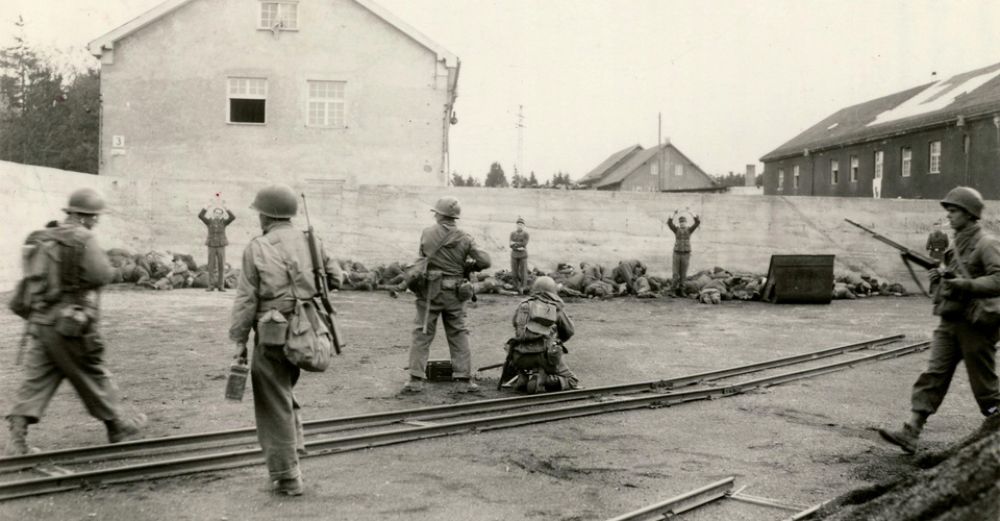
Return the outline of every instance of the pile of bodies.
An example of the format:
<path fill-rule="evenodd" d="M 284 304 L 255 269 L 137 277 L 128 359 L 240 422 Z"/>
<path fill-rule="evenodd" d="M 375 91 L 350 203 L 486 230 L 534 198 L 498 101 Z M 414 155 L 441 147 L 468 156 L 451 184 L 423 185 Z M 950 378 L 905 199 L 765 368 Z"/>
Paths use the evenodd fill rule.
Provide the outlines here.
<path fill-rule="evenodd" d="M 529 270 L 527 288 L 540 276 L 547 275 L 556 281 L 561 297 L 604 299 L 630 295 L 640 298 L 656 298 L 667 295 L 683 296 L 707 304 L 716 304 L 729 300 L 760 300 L 766 281 L 765 275 L 727 271 L 720 267 L 697 272 L 687 278 L 681 291 L 675 291 L 671 277 L 648 274 L 647 265 L 638 260 L 622 260 L 613 269 L 594 263 L 582 262 L 577 266 L 567 263 L 559 263 L 554 271 L 547 273 L 535 268 Z M 209 275 L 207 265 L 197 265 L 191 255 L 156 251 L 136 255 L 122 249 L 112 249 L 107 252 L 115 269 L 115 283 L 133 283 L 139 286 L 161 290 L 180 288 L 207 288 Z M 339 263 L 344 275 L 343 289 L 361 291 L 397 291 L 413 264 L 395 262 L 370 269 L 360 262 L 342 259 Z M 834 299 L 852 299 L 873 296 L 907 295 L 902 285 L 860 274 L 849 272 L 837 274 L 832 294 Z M 470 276 L 477 294 L 519 295 L 514 275 L 506 268 L 491 273 L 475 273 Z M 225 288 L 234 288 L 240 272 L 226 264 Z"/>
<path fill-rule="evenodd" d="M 114 271 L 113 283 L 131 283 L 141 287 L 159 290 L 169 290 L 179 288 L 207 288 L 209 280 L 207 265 L 198 265 L 192 256 L 187 254 L 155 251 L 135 254 L 123 249 L 115 248 L 107 252 Z M 235 288 L 239 274 L 239 269 L 233 269 L 227 262 L 224 281 L 226 288 Z"/>

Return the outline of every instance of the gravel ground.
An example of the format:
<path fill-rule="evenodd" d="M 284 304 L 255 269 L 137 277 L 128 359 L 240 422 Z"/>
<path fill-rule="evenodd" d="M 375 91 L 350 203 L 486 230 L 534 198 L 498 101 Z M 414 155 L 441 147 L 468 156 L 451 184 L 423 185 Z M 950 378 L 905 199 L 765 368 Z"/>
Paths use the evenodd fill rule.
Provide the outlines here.
<path fill-rule="evenodd" d="M 880 441 L 874 427 L 907 418 L 909 388 L 927 359 L 922 353 L 725 399 L 561 421 L 513 429 L 438 439 L 303 460 L 308 493 L 299 499 L 271 496 L 263 467 L 0 503 L 0 519 L 222 520 L 321 519 L 370 520 L 504 519 L 595 520 L 611 518 L 732 475 L 747 493 L 802 507 L 818 503 L 857 487 L 887 479 L 910 467 L 906 458 Z M 837 301 L 827 306 L 780 306 L 736 301 L 713 307 L 679 299 L 582 301 L 567 304 L 578 328 L 567 361 L 587 386 L 669 377 L 748 363 L 902 332 L 910 342 L 927 339 L 935 321 L 926 298 L 911 297 Z M 148 414 L 147 437 L 252 426 L 252 404 L 225 402 L 223 392 L 231 348 L 226 335 L 232 295 L 190 290 L 159 292 L 114 289 L 105 294 L 103 331 L 109 346 L 109 365 L 121 390 L 125 409 Z M 477 399 L 454 391 L 452 384 L 433 384 L 424 395 L 403 398 L 395 395 L 403 383 L 414 310 L 411 295 L 393 301 L 383 294 L 345 292 L 334 298 L 350 345 L 327 374 L 305 374 L 297 389 L 306 420 Z M 61 387 L 41 424 L 31 428 L 30 443 L 49 450 L 104 442 L 103 426 L 88 416 L 68 383 Z M 484 295 L 469 313 L 475 367 L 500 362 L 516 298 Z M 926 427 L 926 442 L 940 447 L 972 430 L 981 420 L 961 369 L 941 410 Z M 0 313 L 0 407 L 8 411 L 21 375 L 13 360 L 22 325 L 15 316 Z M 786 511 L 727 500 L 683 515 L 684 519 L 768 520 L 788 515 Z M 498 370 L 483 372 L 485 397 L 501 396 L 492 389 Z M 431 358 L 446 358 L 447 348 L 440 329 Z"/>

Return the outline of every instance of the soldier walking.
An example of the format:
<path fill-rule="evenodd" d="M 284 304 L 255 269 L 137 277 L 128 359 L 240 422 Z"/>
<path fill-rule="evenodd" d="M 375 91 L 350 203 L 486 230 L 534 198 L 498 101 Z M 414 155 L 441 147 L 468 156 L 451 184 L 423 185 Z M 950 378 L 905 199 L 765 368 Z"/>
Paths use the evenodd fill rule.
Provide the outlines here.
<path fill-rule="evenodd" d="M 251 368 L 251 378 L 258 439 L 263 451 L 275 492 L 292 496 L 302 495 L 303 489 L 298 453 L 305 451 L 303 432 L 298 403 L 292 391 L 302 371 L 285 357 L 284 345 L 262 344 L 257 321 L 274 309 L 288 319 L 292 316 L 297 298 L 310 298 L 317 294 L 314 278 L 302 275 L 292 280 L 290 273 L 306 274 L 312 272 L 313 264 L 306 236 L 292 226 L 291 220 L 297 213 L 297 197 L 287 185 L 273 185 L 262 189 L 257 194 L 250 208 L 258 212 L 263 234 L 252 239 L 243 252 L 242 265 L 232 312 L 230 339 L 236 343 L 235 359 L 245 360 L 247 356 L 247 343 L 251 329 L 255 334 Z M 320 248 L 328 284 L 332 288 L 339 288 L 341 283 L 341 268 Z"/>
<path fill-rule="evenodd" d="M 221 292 L 225 291 L 224 277 L 226 264 L 225 255 L 225 248 L 228 244 L 226 233 L 226 227 L 236 219 L 234 213 L 224 206 L 214 208 L 211 218 L 207 216 L 209 206 L 205 206 L 198 214 L 199 219 L 206 225 L 208 234 L 205 243 L 208 249 L 208 259 L 209 283 L 206 291 L 217 289 Z"/>
<path fill-rule="evenodd" d="M 667 221 L 668 226 L 675 236 L 675 241 L 673 253 L 673 275 L 674 295 L 684 297 L 684 285 L 686 280 L 691 254 L 691 247 L 690 238 L 700 224 L 700 220 L 698 215 L 692 214 L 694 222 L 692 226 L 688 227 L 686 217 L 682 216 L 678 217 L 678 213 L 677 209 Z M 674 218 L 677 218 L 677 225 L 674 224 Z"/>
<path fill-rule="evenodd" d="M 491 266 L 490 256 L 478 247 L 471 235 L 458 229 L 457 224 L 461 211 L 459 201 L 452 197 L 441 197 L 433 208 L 436 224 L 424 229 L 421 236 L 418 255 L 425 268 L 412 281 L 410 287 L 416 295 L 416 315 L 409 358 L 410 381 L 403 387 L 403 392 L 415 393 L 422 392 L 430 346 L 435 336 L 438 316 L 441 316 L 448 342 L 454 379 L 464 384 L 464 391 L 475 392 L 480 388 L 472 380 L 469 335 L 465 322 L 464 303 L 472 297 L 472 287 L 465 277 L 465 273 L 483 271 Z"/>
<path fill-rule="evenodd" d="M 938 268 L 929 270 L 934 297 L 934 314 L 940 316 L 940 322 L 933 335 L 927 369 L 919 376 L 913 387 L 911 398 L 911 417 L 899 430 L 879 429 L 880 435 L 910 454 L 917 450 L 919 437 L 929 416 L 935 413 L 943 400 L 959 362 L 964 361 L 973 393 L 982 414 L 992 421 L 1000 420 L 1000 387 L 996 370 L 996 343 L 1000 335 L 999 327 L 973 323 L 968 313 L 974 299 L 1000 296 L 1000 241 L 984 232 L 979 223 L 984 204 L 979 191 L 966 187 L 956 187 L 940 202 L 947 212 L 947 220 L 955 232 L 953 247 L 945 251 L 944 260 L 948 272 L 957 274 L 956 278 L 944 278 Z"/>
<path fill-rule="evenodd" d="M 65 211 L 68 218 L 56 227 L 34 232 L 25 243 L 26 277 L 23 303 L 31 344 L 26 354 L 25 377 L 16 394 L 16 403 L 8 416 L 10 436 L 6 449 L 6 455 L 22 455 L 31 452 L 26 439 L 28 426 L 39 422 L 52 397 L 63 380 L 68 379 L 92 416 L 105 423 L 109 443 L 117 443 L 137 435 L 145 417 L 123 418 L 120 409 L 117 388 L 104 364 L 105 345 L 98 331 L 100 288 L 111 281 L 114 270 L 92 231 L 105 207 L 104 199 L 94 190 L 85 187 L 72 193 Z"/>
<path fill-rule="evenodd" d="M 516 288 L 519 293 L 523 294 L 527 292 L 528 266 L 528 255 L 526 247 L 530 238 L 528 233 L 525 229 L 525 221 L 522 217 L 518 217 L 516 224 L 516 230 L 510 233 L 511 263 L 511 272 L 514 278 Z"/>

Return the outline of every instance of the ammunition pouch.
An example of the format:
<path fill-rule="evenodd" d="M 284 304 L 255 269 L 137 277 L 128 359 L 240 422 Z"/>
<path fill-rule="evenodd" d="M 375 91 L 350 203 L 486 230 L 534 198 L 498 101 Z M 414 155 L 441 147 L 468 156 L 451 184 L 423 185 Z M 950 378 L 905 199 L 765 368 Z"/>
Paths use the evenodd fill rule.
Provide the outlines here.
<path fill-rule="evenodd" d="M 91 319 L 85 308 L 79 305 L 71 304 L 63 306 L 57 311 L 54 326 L 56 331 L 61 335 L 68 338 L 77 338 L 81 337 L 88 331 Z"/>
<path fill-rule="evenodd" d="M 260 344 L 267 346 L 282 346 L 286 344 L 288 333 L 288 322 L 282 313 L 275 309 L 271 309 L 263 314 L 257 321 L 257 333 Z"/>

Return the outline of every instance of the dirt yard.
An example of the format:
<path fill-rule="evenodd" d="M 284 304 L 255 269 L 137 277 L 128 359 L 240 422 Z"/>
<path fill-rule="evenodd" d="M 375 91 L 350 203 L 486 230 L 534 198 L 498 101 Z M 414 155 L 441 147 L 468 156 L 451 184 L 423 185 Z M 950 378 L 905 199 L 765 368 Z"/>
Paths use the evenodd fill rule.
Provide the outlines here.
<path fill-rule="evenodd" d="M 732 475 L 747 493 L 805 507 L 908 469 L 908 459 L 879 440 L 873 426 L 901 422 L 908 413 L 909 386 L 925 364 L 926 352 L 739 396 L 666 408 L 625 412 L 506 430 L 438 439 L 303 460 L 307 495 L 289 500 L 270 495 L 264 467 L 0 503 L 0 519 L 79 520 L 269 520 L 282 518 L 360 520 L 604 520 Z M 926 298 L 888 298 L 833 302 L 822 306 L 782 306 L 738 301 L 712 307 L 681 299 L 578 301 L 567 304 L 578 328 L 567 361 L 586 386 L 669 377 L 753 362 L 898 333 L 912 341 L 927 340 L 935 321 Z M 227 333 L 232 294 L 187 290 L 155 292 L 116 289 L 105 294 L 103 331 L 109 346 L 109 362 L 128 409 L 148 414 L 147 437 L 252 426 L 252 402 L 227 403 L 222 396 L 231 350 Z M 345 292 L 334 297 L 350 345 L 327 374 L 305 374 L 297 389 L 306 420 L 476 399 L 453 391 L 451 384 L 434 384 L 423 396 L 402 398 L 395 395 L 403 383 L 414 310 L 410 294 L 394 300 L 381 293 Z M 87 415 L 68 382 L 59 390 L 42 422 L 30 430 L 30 443 L 47 450 L 105 442 L 103 426 Z M 477 307 L 468 309 L 475 368 L 500 362 L 515 297 L 481 296 Z M 947 400 L 924 432 L 927 443 L 941 446 L 971 431 L 981 420 L 961 368 Z M 0 407 L 8 411 L 21 373 L 13 363 L 22 323 L 5 310 L 0 316 Z M 790 512 L 728 500 L 684 515 L 683 519 L 775 520 Z M 484 371 L 484 398 L 501 396 L 492 389 L 498 370 Z M 447 358 L 447 348 L 440 330 L 431 358 Z"/>

